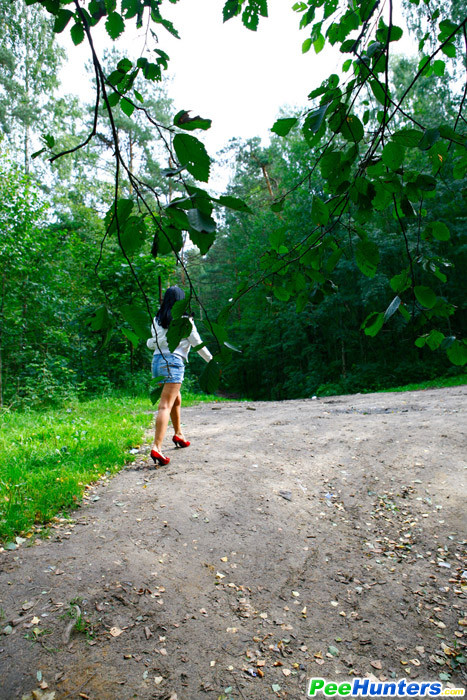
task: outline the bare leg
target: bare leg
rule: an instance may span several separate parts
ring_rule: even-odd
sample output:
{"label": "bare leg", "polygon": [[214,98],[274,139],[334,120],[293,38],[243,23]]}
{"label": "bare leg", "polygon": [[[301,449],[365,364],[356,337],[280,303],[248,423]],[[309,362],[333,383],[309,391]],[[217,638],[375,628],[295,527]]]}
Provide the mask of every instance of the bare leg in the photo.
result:
{"label": "bare leg", "polygon": [[170,415],[175,401],[180,392],[181,383],[166,383],[163,388],[158,408],[158,412],[156,417],[155,436],[153,445],[153,449],[162,454],[162,445],[168,425]]}
{"label": "bare leg", "polygon": [[170,416],[174,430],[174,434],[182,439],[185,439],[182,432],[181,423],[181,394],[180,391],[176,398],[171,411]]}

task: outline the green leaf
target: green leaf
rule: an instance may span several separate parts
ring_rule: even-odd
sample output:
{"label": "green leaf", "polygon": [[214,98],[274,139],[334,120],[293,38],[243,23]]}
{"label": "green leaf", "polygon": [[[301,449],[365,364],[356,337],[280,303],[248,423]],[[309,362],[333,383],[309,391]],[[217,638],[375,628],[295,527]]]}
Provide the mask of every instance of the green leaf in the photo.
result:
{"label": "green leaf", "polygon": [[208,119],[201,118],[200,116],[192,117],[189,116],[189,111],[185,110],[182,110],[176,114],[173,121],[174,125],[184,130],[192,131],[197,129],[204,130],[208,130],[212,124],[212,120]]}
{"label": "green leaf", "polygon": [[183,299],[176,301],[171,309],[172,319],[182,318],[186,311],[189,306],[191,299],[189,295]]}
{"label": "green leaf", "polygon": [[429,231],[436,240],[443,241],[448,241],[450,238],[450,232],[448,226],[442,222],[437,221],[433,222],[430,222],[427,227],[427,231]]}
{"label": "green leaf", "polygon": [[137,347],[139,343],[139,339],[138,335],[131,330],[126,328],[122,328],[122,333],[129,339],[135,349]]}
{"label": "green leaf", "polygon": [[207,330],[213,334],[219,344],[222,344],[226,342],[228,338],[228,334],[224,326],[224,325],[213,322],[209,323],[211,324],[206,323],[204,324]]}
{"label": "green leaf", "polygon": [[456,56],[456,49],[455,44],[451,43],[448,43],[443,46],[441,50],[444,54],[450,58],[455,58]]}
{"label": "green leaf", "polygon": [[398,309],[400,313],[406,321],[410,321],[411,320],[411,316],[403,304],[400,304],[399,309]]}
{"label": "green leaf", "polygon": [[183,246],[183,237],[180,229],[170,225],[164,227],[163,231],[157,231],[154,237],[151,253],[154,257],[161,256],[175,252],[179,252]]}
{"label": "green leaf", "polygon": [[429,333],[426,339],[426,343],[432,351],[433,351],[439,348],[445,337],[443,333],[434,329]]}
{"label": "green leaf", "polygon": [[422,336],[421,336],[415,340],[415,343],[414,343],[416,347],[421,348],[425,346],[427,337],[426,335]]}
{"label": "green leaf", "polygon": [[117,70],[121,72],[128,73],[131,69],[133,66],[133,62],[126,57],[122,58],[117,64]]}
{"label": "green leaf", "polygon": [[435,306],[437,299],[435,292],[431,288],[424,286],[414,286],[414,293],[417,300],[421,306],[427,309],[431,309]]}
{"label": "green leaf", "polygon": [[431,129],[427,129],[424,133],[422,138],[418,145],[421,150],[429,150],[440,137],[440,132],[436,127]]}
{"label": "green leaf", "polygon": [[[331,274],[333,272],[337,265],[344,252],[343,248],[339,248],[333,251],[327,260],[325,266],[325,270],[327,274]],[[318,279],[315,281],[319,281]]]}
{"label": "green leaf", "polygon": [[396,143],[402,146],[405,146],[410,148],[418,146],[424,134],[420,130],[405,128],[407,129],[402,129],[396,132],[391,136],[391,140]]}
{"label": "green leaf", "polygon": [[271,210],[276,213],[278,213],[282,211],[284,207],[285,200],[281,199],[276,201],[271,204]]}
{"label": "green leaf", "polygon": [[191,240],[199,249],[202,255],[206,254],[213,243],[215,239],[215,233],[198,232],[194,229],[189,228],[189,236]]}
{"label": "green leaf", "polygon": [[433,70],[435,74],[439,77],[443,77],[445,72],[445,62],[441,60],[435,60],[433,64]]}
{"label": "green leaf", "polygon": [[400,213],[405,217],[415,217],[415,212],[410,202],[410,201],[406,195],[404,195],[397,204],[398,206],[400,203]]}
{"label": "green leaf", "polygon": [[120,102],[120,106],[123,112],[129,117],[131,117],[135,109],[135,108],[134,104],[130,102],[127,98],[123,97]]}
{"label": "green leaf", "polygon": [[212,359],[205,367],[200,377],[199,381],[201,389],[208,394],[212,394],[216,392],[219,384],[220,376],[220,369],[219,365],[216,360]]}
{"label": "green leaf", "polygon": [[253,213],[249,206],[241,199],[233,196],[227,195],[222,195],[214,201],[227,208],[237,211],[245,213]]}
{"label": "green leaf", "polygon": [[117,201],[117,208],[115,214],[115,204],[112,204],[105,217],[105,222],[109,235],[120,229],[122,232],[126,221],[130,217],[133,207],[133,200],[131,199],[122,198]]}
{"label": "green leaf", "polygon": [[330,103],[328,103],[312,111],[306,116],[303,129],[309,131],[313,133],[317,133],[322,123]]}
{"label": "green leaf", "polygon": [[108,17],[105,23],[105,27],[108,34],[113,40],[117,39],[124,31],[125,27],[123,18],[120,14],[116,12],[112,12]]}
{"label": "green leaf", "polygon": [[182,317],[177,319],[172,320],[167,331],[167,340],[170,352],[173,353],[182,339],[188,337],[192,331],[192,323],[188,317]]}
{"label": "green leaf", "polygon": [[311,219],[313,224],[317,225],[324,226],[328,223],[329,219],[329,213],[328,209],[326,205],[322,200],[315,196],[313,198],[311,210]]}
{"label": "green leaf", "polygon": [[128,256],[132,255],[144,243],[146,235],[146,228],[144,219],[141,215],[136,215],[128,218],[121,227],[120,234],[120,243],[124,253]]}
{"label": "green leaf", "polygon": [[271,247],[275,252],[279,253],[279,252],[285,241],[285,227],[279,227],[281,228],[273,229],[269,234],[269,240]]}
{"label": "green leaf", "polygon": [[434,191],[436,188],[436,179],[430,175],[419,174],[416,179],[415,186],[419,189],[423,191]]}
{"label": "green leaf", "polygon": [[64,9],[60,9],[58,13],[55,18],[53,30],[56,33],[61,33],[66,27],[69,21],[70,21],[74,14],[72,11]]}
{"label": "green leaf", "polygon": [[225,22],[232,18],[240,13],[241,9],[241,0],[227,0],[224,6],[223,11],[223,21]]}
{"label": "green leaf", "polygon": [[313,46],[316,54],[318,54],[321,52],[325,45],[325,38],[321,33],[313,43]]}
{"label": "green leaf", "polygon": [[382,159],[384,164],[390,169],[395,171],[399,169],[403,162],[405,153],[404,148],[398,144],[394,142],[388,142],[384,147],[382,153]]}
{"label": "green leaf", "polygon": [[170,218],[172,222],[173,226],[181,230],[190,230],[190,223],[188,219],[187,215],[185,211],[180,209],[172,204],[166,208],[166,213]]}
{"label": "green leaf", "polygon": [[384,322],[386,322],[398,309],[401,303],[401,300],[399,296],[396,296],[390,304],[386,310],[384,314]]}
{"label": "green leaf", "polygon": [[131,327],[138,337],[145,340],[150,336],[150,319],[147,310],[141,308],[134,305],[127,304],[122,306],[119,310],[125,320]]}
{"label": "green leaf", "polygon": [[298,118],[281,118],[276,121],[271,129],[271,131],[275,133],[280,136],[287,136],[290,131],[298,122]]}
{"label": "green leaf", "polygon": [[187,134],[176,134],[173,141],[173,146],[176,154],[179,161],[180,165],[186,166],[187,170],[199,181],[207,182],[209,178],[210,165],[211,161],[203,144],[194,136]]}
{"label": "green leaf", "polygon": [[419,62],[418,66],[418,70],[420,71],[422,76],[428,77],[431,75],[432,71],[433,70],[431,64],[430,66],[431,61],[430,57],[426,56],[423,56]]}
{"label": "green leaf", "polygon": [[187,211],[187,217],[191,228],[198,232],[211,233],[215,232],[216,228],[216,222],[211,217],[206,215],[198,209],[194,208]]}
{"label": "green leaf", "polygon": [[346,140],[357,143],[363,139],[364,134],[364,130],[363,125],[360,120],[356,115],[349,114],[344,120],[341,126],[340,131]]}
{"label": "green leaf", "polygon": [[290,293],[288,290],[281,286],[275,286],[273,290],[274,295],[278,300],[283,301],[288,301],[290,298]]}
{"label": "green leaf", "polygon": [[375,276],[378,264],[380,260],[379,248],[376,243],[366,240],[359,240],[356,246],[355,256],[357,264],[362,273],[368,277],[371,278]]}
{"label": "green leaf", "polygon": [[371,337],[375,337],[381,329],[384,323],[384,314],[381,312],[373,312],[368,315],[362,324],[360,328],[364,330],[365,334]]}
{"label": "green leaf", "polygon": [[386,98],[386,93],[385,88],[379,81],[375,80],[370,80],[369,83],[374,96],[383,106],[389,104],[389,94]]}
{"label": "green leaf", "polygon": [[114,92],[108,95],[108,102],[111,107],[115,106],[119,103],[120,99],[120,95],[116,92]]}
{"label": "green leaf", "polygon": [[390,26],[386,26],[383,20],[380,20],[379,28],[376,33],[376,37],[380,43],[384,45],[388,42],[399,41],[403,35],[403,29],[395,25]]}
{"label": "green leaf", "polygon": [[411,282],[409,273],[407,269],[402,272],[392,277],[390,281],[390,285],[394,292],[398,294],[402,293],[404,291],[410,287]]}
{"label": "green leaf", "polygon": [[92,331],[96,331],[108,329],[111,323],[109,312],[105,306],[101,306],[94,310],[93,314],[85,319],[84,320],[85,325],[89,325]]}
{"label": "green leaf", "polygon": [[302,46],[302,53],[304,54],[308,52],[311,48],[313,44],[311,38],[307,38],[307,39],[303,41]]}
{"label": "green leaf", "polygon": [[452,344],[447,350],[447,355],[449,359],[454,365],[459,366],[464,366],[467,362],[467,345],[466,341],[455,340]]}
{"label": "green leaf", "polygon": [[[151,13],[151,17],[152,21],[162,25],[166,30],[176,38],[179,39],[180,37],[178,32],[171,21],[165,19],[161,16],[159,10],[155,11],[154,7],[155,3],[153,3],[153,8]],[[157,39],[157,35],[153,32],[153,37],[154,35]]]}
{"label": "green leaf", "polygon": [[159,376],[151,379],[151,386],[149,394],[150,400],[152,405],[156,404],[160,398],[163,389],[165,377],[163,376]]}
{"label": "green leaf", "polygon": [[75,23],[70,30],[70,34],[74,45],[79,45],[84,39],[84,29],[81,23]]}

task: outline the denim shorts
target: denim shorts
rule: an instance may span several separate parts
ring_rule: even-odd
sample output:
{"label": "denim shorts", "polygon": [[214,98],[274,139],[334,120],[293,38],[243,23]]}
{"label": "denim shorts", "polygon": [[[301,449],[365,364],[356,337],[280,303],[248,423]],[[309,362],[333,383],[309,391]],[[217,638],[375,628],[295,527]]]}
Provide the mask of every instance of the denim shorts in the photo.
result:
{"label": "denim shorts", "polygon": [[184,378],[185,364],[183,358],[177,354],[165,353],[163,355],[158,353],[153,355],[152,364],[152,376],[153,378],[161,376],[165,378],[161,380],[161,383],[182,383]]}

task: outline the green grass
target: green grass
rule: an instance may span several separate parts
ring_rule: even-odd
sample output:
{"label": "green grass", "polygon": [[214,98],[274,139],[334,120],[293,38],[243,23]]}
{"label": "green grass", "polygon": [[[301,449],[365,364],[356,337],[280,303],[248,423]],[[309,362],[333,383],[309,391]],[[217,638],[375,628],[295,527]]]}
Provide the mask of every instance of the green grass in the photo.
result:
{"label": "green grass", "polygon": [[[144,433],[153,421],[151,405],[147,397],[130,397],[117,394],[83,402],[74,401],[64,408],[36,411],[7,411],[0,415],[0,540],[6,542],[16,535],[27,533],[34,525],[48,523],[57,513],[71,510],[80,500],[86,485],[96,480],[105,473],[114,473],[133,458],[128,450],[142,444]],[[192,405],[200,401],[218,401],[216,397],[183,392],[183,406]]]}
{"label": "green grass", "polygon": [[391,388],[378,390],[378,392],[399,392],[421,390],[433,388],[441,388],[455,386],[459,386],[467,384],[467,374],[452,377],[436,378],[438,379],[429,380],[419,383],[412,383],[402,386]]}

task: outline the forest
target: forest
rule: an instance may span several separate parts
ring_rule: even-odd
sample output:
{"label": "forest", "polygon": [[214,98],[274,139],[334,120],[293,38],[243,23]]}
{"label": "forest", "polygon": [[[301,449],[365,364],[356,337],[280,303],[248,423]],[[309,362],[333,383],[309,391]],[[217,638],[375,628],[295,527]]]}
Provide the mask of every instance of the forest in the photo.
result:
{"label": "forest", "polygon": [[[217,154],[209,146],[216,117],[175,95],[173,41],[184,42],[171,11],[196,14],[195,38],[215,5],[219,27],[236,27],[240,37],[258,38],[282,0],[0,0],[0,700],[127,699],[296,700],[329,678],[326,695],[353,696],[461,695],[466,681],[465,544],[465,410],[467,347],[467,11],[463,0],[289,0],[307,68],[290,78],[303,84],[300,104],[281,103],[265,133],[244,138],[236,125]],[[192,349],[183,384],[151,377],[150,325],[167,287],[179,284],[166,335],[170,354],[192,333],[191,315],[204,342]],[[273,73],[266,55],[258,51],[250,67]],[[198,75],[220,102],[221,91],[209,72]],[[253,111],[248,101],[232,100],[233,117]],[[76,78],[71,68],[73,52],[87,55]],[[207,40],[210,61],[224,65]],[[73,93],[87,83],[89,99]],[[286,41],[270,49],[284,56]]]}
{"label": "forest", "polygon": [[[466,358],[467,223],[466,219],[465,24],[461,3],[451,3],[447,19],[441,3],[406,3],[405,16],[422,58],[386,53],[403,31],[387,24],[371,3],[362,3],[360,25],[342,16],[336,21],[326,3],[325,21],[334,20],[324,37],[323,21],[314,23],[302,49],[320,51],[325,41],[340,42],[345,60],[349,33],[361,27],[362,46],[343,62],[342,77],[333,74],[308,96],[318,107],[306,107],[308,84],[304,84],[304,108],[301,115],[285,105],[271,132],[270,143],[235,137],[214,159],[231,174],[225,193],[200,188],[208,180],[211,158],[192,131],[209,129],[210,121],[176,109],[164,78],[169,56],[159,48],[155,64],[139,58],[136,68],[117,44],[85,68],[103,98],[87,105],[60,89],[57,76],[67,57],[55,34],[71,27],[72,42],[79,43],[102,18],[113,40],[138,13],[138,2],[123,3],[121,15],[112,3],[90,2],[87,16],[79,4],[1,0],[0,93],[0,252],[1,258],[0,399],[4,410],[39,408],[117,391],[148,395],[150,354],[144,342],[162,290],[175,282],[189,292],[189,308],[216,360],[205,373],[197,357],[189,364],[189,389],[212,391],[235,398],[285,399],[376,390],[430,380],[460,378]],[[264,5],[229,0],[224,9],[224,21],[241,16],[247,32],[266,19]],[[303,29],[309,29],[320,2],[294,5]],[[142,3],[140,9],[170,32],[177,30],[159,14],[159,3]]]}

